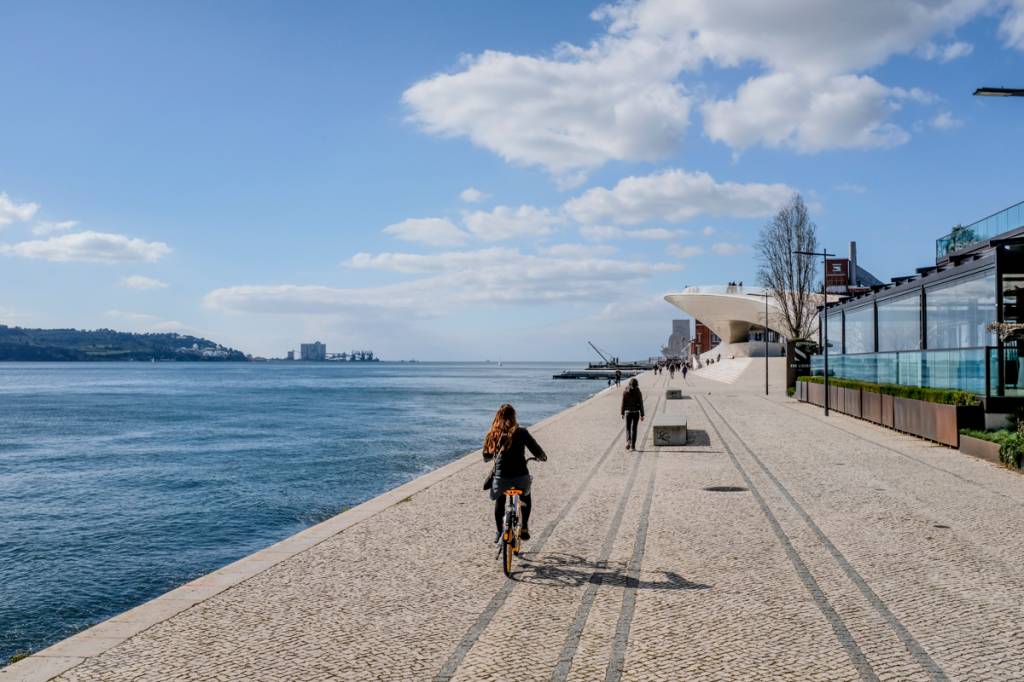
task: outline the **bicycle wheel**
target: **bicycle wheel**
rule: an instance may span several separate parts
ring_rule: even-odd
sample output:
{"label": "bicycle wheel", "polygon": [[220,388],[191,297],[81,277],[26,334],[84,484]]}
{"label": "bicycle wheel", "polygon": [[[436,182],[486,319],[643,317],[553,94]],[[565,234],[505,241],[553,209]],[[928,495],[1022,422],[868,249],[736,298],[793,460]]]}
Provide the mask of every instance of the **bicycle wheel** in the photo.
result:
{"label": "bicycle wheel", "polygon": [[511,577],[512,558],[513,558],[512,540],[506,540],[502,539],[502,563],[503,571],[506,577]]}

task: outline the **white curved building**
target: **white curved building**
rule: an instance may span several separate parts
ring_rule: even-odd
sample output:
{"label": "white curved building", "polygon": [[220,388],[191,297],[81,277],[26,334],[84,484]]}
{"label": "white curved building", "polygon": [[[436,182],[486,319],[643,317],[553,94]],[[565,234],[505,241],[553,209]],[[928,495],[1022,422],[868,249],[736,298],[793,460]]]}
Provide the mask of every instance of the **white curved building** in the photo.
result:
{"label": "white curved building", "polygon": [[781,310],[769,294],[768,301],[768,321],[765,325],[765,290],[754,287],[742,287],[733,285],[686,287],[682,292],[665,295],[665,300],[688,314],[705,325],[721,338],[722,342],[731,344],[749,341],[751,326],[766,327],[777,332],[781,327]]}

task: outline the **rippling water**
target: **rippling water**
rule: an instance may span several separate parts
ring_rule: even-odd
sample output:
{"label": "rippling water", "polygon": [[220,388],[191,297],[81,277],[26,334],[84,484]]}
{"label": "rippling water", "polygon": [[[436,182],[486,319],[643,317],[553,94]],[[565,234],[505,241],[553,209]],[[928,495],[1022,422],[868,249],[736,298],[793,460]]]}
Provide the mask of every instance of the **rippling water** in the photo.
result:
{"label": "rippling water", "polygon": [[39,649],[385,491],[478,447],[499,403],[513,402],[523,423],[530,424],[570,406],[603,387],[599,383],[551,380],[551,375],[568,364],[316,364],[0,363],[0,666],[15,652]]}

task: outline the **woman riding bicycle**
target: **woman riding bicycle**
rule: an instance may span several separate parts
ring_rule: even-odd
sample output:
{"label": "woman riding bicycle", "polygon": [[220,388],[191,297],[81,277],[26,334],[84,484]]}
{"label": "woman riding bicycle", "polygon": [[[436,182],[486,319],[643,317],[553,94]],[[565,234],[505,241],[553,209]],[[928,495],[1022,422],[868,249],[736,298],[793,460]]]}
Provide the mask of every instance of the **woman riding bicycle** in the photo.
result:
{"label": "woman riding bicycle", "polygon": [[529,520],[532,507],[531,490],[532,478],[528,471],[525,453],[527,449],[538,461],[547,461],[547,455],[527,430],[518,425],[514,408],[509,404],[503,404],[498,410],[484,442],[483,455],[485,462],[496,458],[490,492],[491,497],[495,502],[494,515],[497,531],[495,543],[501,538],[506,498],[505,491],[512,488],[521,490],[522,517],[523,521],[520,537],[524,540],[529,540]]}

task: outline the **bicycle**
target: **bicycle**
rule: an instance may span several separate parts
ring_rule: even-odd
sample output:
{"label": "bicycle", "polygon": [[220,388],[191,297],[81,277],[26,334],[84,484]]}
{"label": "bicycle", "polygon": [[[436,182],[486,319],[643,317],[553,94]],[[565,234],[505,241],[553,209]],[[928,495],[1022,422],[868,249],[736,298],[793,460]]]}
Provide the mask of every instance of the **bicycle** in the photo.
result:
{"label": "bicycle", "polygon": [[[516,488],[510,488],[504,491],[506,498],[505,511],[499,549],[496,558],[501,558],[503,571],[506,577],[511,577],[512,558],[520,553],[522,546],[521,532],[522,528],[522,504],[520,496],[523,494],[523,490]],[[538,461],[531,457],[525,461]]]}

